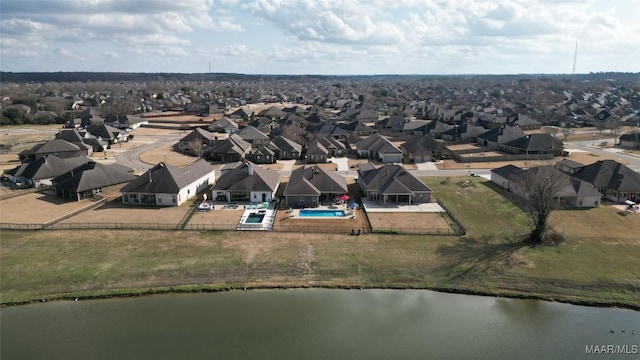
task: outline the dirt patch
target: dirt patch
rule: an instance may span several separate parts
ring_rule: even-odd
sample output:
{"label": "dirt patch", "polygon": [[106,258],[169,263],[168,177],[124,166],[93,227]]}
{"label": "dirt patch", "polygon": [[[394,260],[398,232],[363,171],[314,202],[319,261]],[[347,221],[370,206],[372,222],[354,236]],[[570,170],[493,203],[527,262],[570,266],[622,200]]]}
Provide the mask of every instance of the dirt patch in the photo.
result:
{"label": "dirt patch", "polygon": [[198,212],[194,213],[189,222],[189,224],[206,224],[227,225],[231,228],[235,228],[239,221],[242,216],[243,212],[242,208],[233,210],[231,209],[222,209],[223,205],[222,204],[214,205],[214,210],[207,212]]}
{"label": "dirt patch", "polygon": [[264,168],[269,169],[276,171],[280,171],[282,170],[284,165],[281,163],[275,163],[271,164],[260,164],[260,166]]}
{"label": "dirt patch", "polygon": [[415,230],[422,229],[426,230],[445,229],[449,229],[453,230],[452,221],[443,213],[419,212],[404,213],[398,212],[391,212],[387,213],[379,212],[369,212],[368,215],[373,230],[376,231],[391,229],[397,229],[400,231],[403,229],[411,229]]}

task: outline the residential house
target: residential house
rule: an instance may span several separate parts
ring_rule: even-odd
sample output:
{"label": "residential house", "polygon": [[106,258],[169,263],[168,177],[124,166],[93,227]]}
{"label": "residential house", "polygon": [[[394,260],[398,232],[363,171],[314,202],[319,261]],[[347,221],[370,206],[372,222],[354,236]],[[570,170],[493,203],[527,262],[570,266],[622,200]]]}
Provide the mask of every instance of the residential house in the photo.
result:
{"label": "residential house", "polygon": [[177,146],[177,150],[183,153],[191,155],[200,156],[207,151],[208,147],[212,145],[217,138],[216,134],[208,131],[201,128],[194,128],[191,132],[179,140]]}
{"label": "residential house", "polygon": [[491,149],[499,149],[501,145],[520,138],[524,137],[525,135],[521,129],[516,126],[502,125],[492,129],[482,134],[477,136],[477,144],[481,146],[487,147]]}
{"label": "residential house", "polygon": [[74,144],[64,140],[58,139],[54,139],[35,146],[30,149],[20,152],[19,157],[22,162],[27,162],[35,160],[50,154],[55,155],[60,158],[66,158],[78,156],[88,156],[93,153],[93,147],[83,143]]}
{"label": "residential house", "polygon": [[409,119],[407,119],[401,115],[393,115],[375,122],[374,128],[381,132],[387,133],[388,134],[396,132],[400,132],[404,129],[405,123],[409,122]]}
{"label": "residential house", "polygon": [[440,136],[443,140],[450,141],[460,141],[471,140],[476,141],[478,135],[486,133],[486,129],[480,126],[476,126],[472,124],[468,123],[464,123],[460,125],[454,125],[451,129],[440,132]]}
{"label": "residential house", "polygon": [[308,165],[297,168],[292,172],[284,192],[286,205],[290,207],[316,207],[323,201],[331,202],[337,195],[347,194],[348,190],[345,178],[334,171],[327,171],[317,165]]}
{"label": "residential house", "polygon": [[81,144],[85,144],[91,146],[93,152],[102,152],[109,142],[97,138],[89,133],[85,131],[80,131],[76,129],[60,129],[62,130],[55,135],[56,139],[64,140],[76,145],[81,146]]}
{"label": "residential house", "polygon": [[232,134],[238,130],[238,124],[234,121],[227,117],[223,117],[216,120],[211,123],[208,127],[208,131],[212,132]]}
{"label": "residential house", "polygon": [[264,145],[257,148],[252,148],[246,156],[247,160],[257,164],[272,164],[276,162],[275,152],[267,146]]}
{"label": "residential house", "polygon": [[346,156],[347,150],[345,144],[329,136],[319,136],[308,144],[306,155],[306,159],[307,163],[316,163],[327,162],[330,157],[339,157]]}
{"label": "residential house", "polygon": [[240,161],[246,158],[246,155],[251,151],[251,144],[245,141],[238,135],[234,133],[230,135],[227,139],[221,140],[215,140],[209,147],[205,155],[208,158],[215,161],[232,162]]}
{"label": "residential house", "polygon": [[365,125],[359,121],[355,120],[347,123],[338,124],[339,127],[349,133],[353,136],[368,136],[377,132],[374,128]]}
{"label": "residential house", "polygon": [[560,141],[556,139],[549,133],[534,133],[532,134],[523,136],[505,143],[498,147],[502,150],[514,154],[524,154],[528,155],[533,154],[543,154],[541,155],[551,154],[555,156],[561,155],[564,147],[564,144]]}
{"label": "residential house", "polygon": [[431,201],[431,196],[432,190],[421,181],[401,166],[388,164],[377,166],[370,162],[360,166],[358,170],[358,184],[367,199],[377,201],[381,200],[385,204],[389,202],[413,204],[416,203],[426,203]]}
{"label": "residential house", "polygon": [[624,134],[619,137],[619,142],[620,146],[635,149],[640,149],[640,132],[634,132],[630,133]]}
{"label": "residential house", "polygon": [[442,143],[434,139],[431,135],[427,134],[419,138],[408,141],[402,144],[400,147],[407,161],[417,163],[429,162],[435,159],[440,159],[449,152],[446,147]]}
{"label": "residential house", "polygon": [[247,126],[234,133],[245,141],[251,144],[253,148],[257,148],[268,144],[270,140],[268,136],[263,133],[255,128],[251,126]]}
{"label": "residential house", "polygon": [[30,162],[23,163],[15,168],[5,171],[5,174],[12,183],[21,183],[28,187],[38,187],[42,185],[52,185],[51,180],[56,177],[61,175],[91,160],[86,157],[73,157],[62,159],[54,155],[50,154]]}
{"label": "residential house", "polygon": [[313,124],[309,125],[304,129],[308,134],[312,134],[316,136],[330,137],[339,140],[346,140],[351,134],[349,131],[342,128],[335,124],[329,123],[320,123],[318,124]]}
{"label": "residential house", "polygon": [[636,172],[624,165],[612,160],[601,160],[586,166],[576,171],[573,177],[578,180],[592,184],[605,198],[622,203],[626,200],[640,202],[640,174]]}
{"label": "residential house", "polygon": [[564,172],[570,175],[574,174],[585,166],[586,165],[568,159],[564,159],[562,160],[557,162],[555,165],[559,170]]}
{"label": "residential house", "polygon": [[[587,208],[596,207],[600,205],[601,196],[597,189],[590,184],[574,179],[568,178],[567,185],[558,191],[555,197],[557,201],[569,206],[579,208]],[[528,171],[536,171],[538,168],[532,168],[525,170],[513,165],[508,165],[491,170],[490,175],[490,181],[505,189],[514,193],[519,196],[523,195],[521,187],[518,183],[518,178]]]}
{"label": "residential house", "polygon": [[306,162],[310,164],[313,163],[327,163],[329,156],[329,151],[322,144],[318,139],[314,139],[308,144],[306,154]]}
{"label": "residential house", "polygon": [[178,168],[166,163],[162,162],[156,165],[120,189],[123,204],[132,205],[161,206],[178,206],[192,198],[202,191],[207,189],[215,180],[215,168],[204,159],[200,159],[183,168]]}
{"label": "residential house", "polygon": [[269,134],[271,131],[280,127],[279,123],[267,117],[260,117],[250,122],[248,125],[253,127],[262,132],[262,133]]}
{"label": "residential house", "polygon": [[275,171],[257,166],[250,162],[239,163],[235,168],[226,170],[216,182],[212,189],[213,200],[230,202],[235,201],[264,202],[270,202],[275,198],[275,194],[280,182],[279,179],[279,174]]}
{"label": "residential house", "polygon": [[295,160],[300,158],[302,151],[302,145],[299,144],[282,136],[278,136],[270,140],[272,141],[266,146],[273,151],[276,159],[281,160]]}
{"label": "residential house", "polygon": [[96,196],[111,197],[115,197],[119,195],[119,189],[126,183],[135,180],[135,176],[129,172],[132,170],[117,163],[106,165],[90,161],[52,179],[51,182],[56,194],[65,198],[78,201]]}
{"label": "residential house", "polygon": [[[114,116],[109,116],[102,121],[106,124],[119,129],[135,129],[140,127],[144,125],[148,125],[148,120],[134,115],[118,115]],[[90,125],[97,125],[95,122]]]}
{"label": "residential house", "polygon": [[91,135],[97,138],[112,144],[124,142],[128,141],[128,134],[127,132],[113,127],[103,123],[87,127],[87,132]]}
{"label": "residential house", "polygon": [[398,163],[402,161],[403,153],[400,149],[384,137],[378,134],[374,134],[356,143],[356,149],[358,157],[378,160],[384,163]]}

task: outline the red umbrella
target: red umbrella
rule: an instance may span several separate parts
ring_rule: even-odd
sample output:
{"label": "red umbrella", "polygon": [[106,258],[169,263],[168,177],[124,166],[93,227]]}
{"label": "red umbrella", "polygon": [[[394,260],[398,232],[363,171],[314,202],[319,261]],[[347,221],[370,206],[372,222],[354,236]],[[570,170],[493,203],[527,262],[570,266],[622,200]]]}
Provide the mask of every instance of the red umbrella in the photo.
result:
{"label": "red umbrella", "polygon": [[347,201],[351,198],[347,195],[345,194],[338,197],[341,201]]}

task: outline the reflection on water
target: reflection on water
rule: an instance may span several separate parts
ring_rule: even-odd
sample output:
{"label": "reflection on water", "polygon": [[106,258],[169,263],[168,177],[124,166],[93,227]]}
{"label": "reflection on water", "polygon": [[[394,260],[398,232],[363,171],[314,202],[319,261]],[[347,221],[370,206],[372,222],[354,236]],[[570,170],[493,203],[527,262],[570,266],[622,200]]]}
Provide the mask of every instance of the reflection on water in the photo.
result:
{"label": "reflection on water", "polygon": [[[279,290],[198,294],[164,295],[151,297],[37,304],[1,309],[1,359],[70,359],[250,359],[329,359],[336,358],[359,359],[388,359],[461,358],[486,359],[585,359],[585,346],[592,344],[638,345],[640,341],[640,313],[628,310],[593,308],[528,300],[518,300],[439,293],[419,290],[314,290]],[[610,329],[624,329],[630,331],[610,333]],[[638,334],[634,336],[630,330],[635,328]]]}

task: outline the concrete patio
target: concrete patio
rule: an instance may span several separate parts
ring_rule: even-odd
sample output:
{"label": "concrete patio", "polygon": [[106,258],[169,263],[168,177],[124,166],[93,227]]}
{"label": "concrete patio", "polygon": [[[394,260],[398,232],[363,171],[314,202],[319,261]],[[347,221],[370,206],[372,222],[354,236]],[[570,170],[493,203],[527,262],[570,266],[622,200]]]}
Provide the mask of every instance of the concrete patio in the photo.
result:
{"label": "concrete patio", "polygon": [[446,212],[438,203],[428,203],[408,204],[387,202],[386,205],[380,202],[363,199],[362,198],[362,202],[366,211],[369,212]]}

